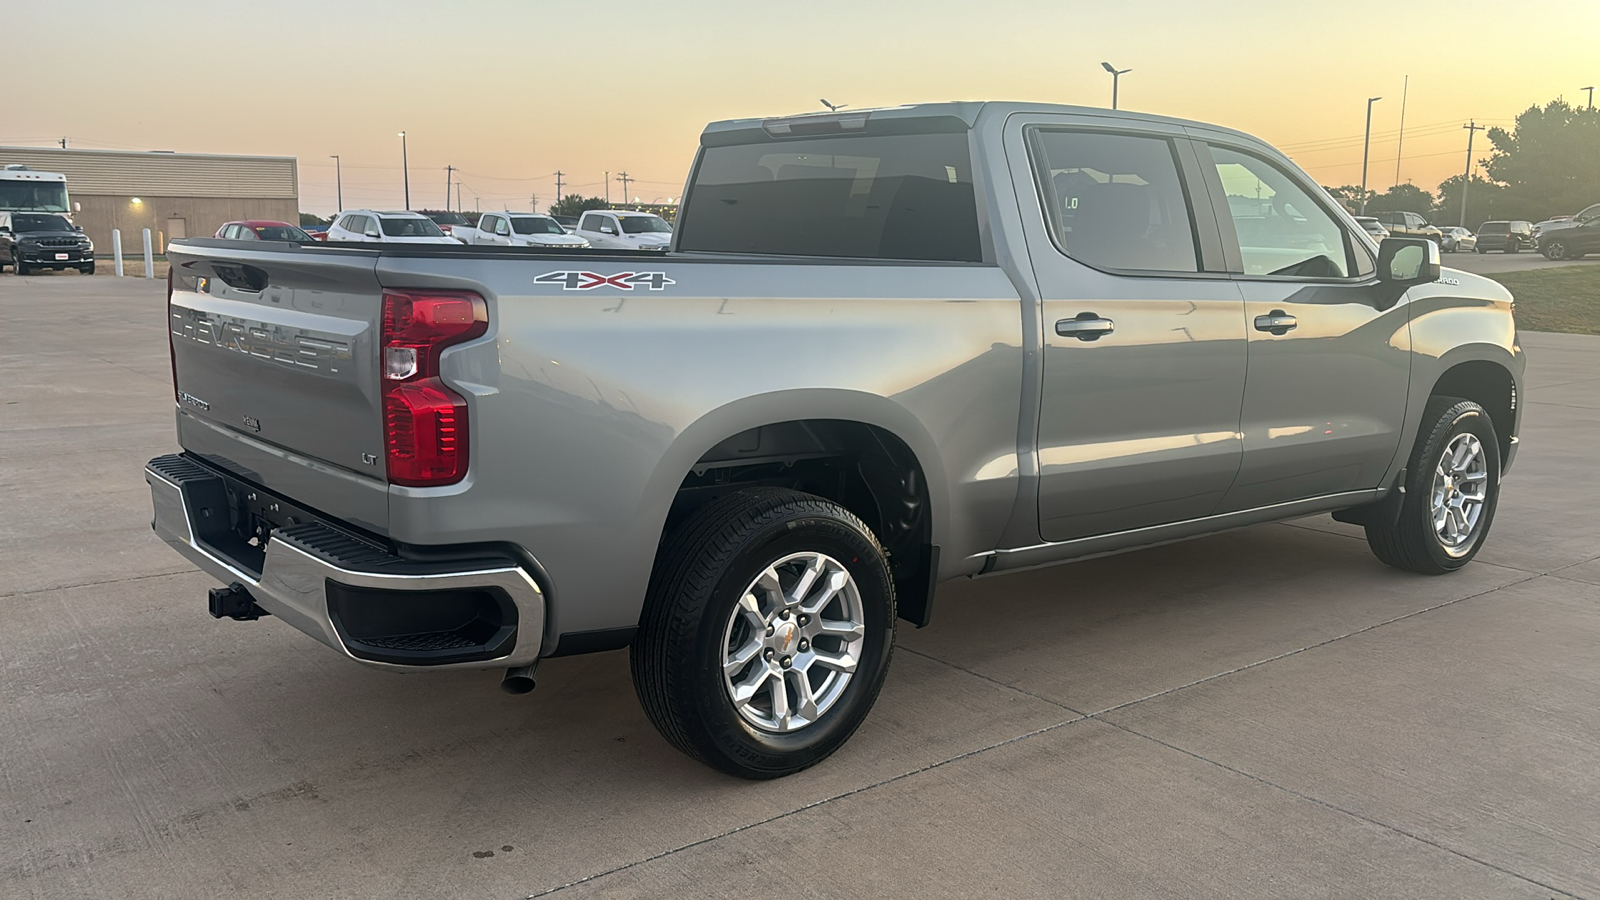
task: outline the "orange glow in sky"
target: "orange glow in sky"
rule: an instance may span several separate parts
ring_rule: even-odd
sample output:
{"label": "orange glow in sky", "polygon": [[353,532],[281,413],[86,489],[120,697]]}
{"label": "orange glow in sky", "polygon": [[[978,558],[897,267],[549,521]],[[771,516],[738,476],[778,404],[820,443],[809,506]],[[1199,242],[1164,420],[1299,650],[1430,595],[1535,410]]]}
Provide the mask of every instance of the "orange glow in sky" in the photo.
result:
{"label": "orange glow in sky", "polygon": [[[38,73],[50,89],[8,90],[0,106],[0,144],[49,146],[65,135],[74,147],[298,156],[303,210],[327,214],[335,209],[334,153],[342,157],[345,206],[395,208],[403,202],[398,131],[407,130],[413,208],[444,205],[446,165],[456,166],[466,207],[526,209],[535,194],[542,209],[555,198],[554,171],[564,171],[567,192],[605,194],[605,172],[634,175],[629,193],[648,203],[678,196],[702,126],[710,120],[818,110],[820,97],[857,108],[924,101],[1001,99],[1107,106],[1112,84],[1100,61],[1133,70],[1121,78],[1122,107],[1232,126],[1275,143],[1327,186],[1360,182],[1365,99],[1376,95],[1369,185],[1380,191],[1395,183],[1403,80],[1410,76],[1399,178],[1430,190],[1465,167],[1467,120],[1508,127],[1523,108],[1558,97],[1584,103],[1582,87],[1600,83],[1600,2],[1559,3],[1559,17],[1473,0],[1448,3],[1123,0],[1111,3],[923,0],[919,3],[528,0],[521,2],[273,2],[266,3],[156,2],[74,5],[72,28],[62,28],[57,3],[9,4],[0,49],[7,73]],[[1474,156],[1488,155],[1481,134]]]}

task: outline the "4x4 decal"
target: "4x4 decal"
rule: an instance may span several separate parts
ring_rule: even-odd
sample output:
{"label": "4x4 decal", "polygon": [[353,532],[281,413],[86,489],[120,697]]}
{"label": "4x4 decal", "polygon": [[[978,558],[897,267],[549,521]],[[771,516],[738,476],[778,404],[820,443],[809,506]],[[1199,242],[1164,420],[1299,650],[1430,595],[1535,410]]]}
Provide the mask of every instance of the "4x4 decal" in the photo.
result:
{"label": "4x4 decal", "polygon": [[587,290],[602,287],[612,287],[627,291],[641,285],[653,291],[663,290],[666,286],[676,283],[663,272],[623,272],[610,275],[586,271],[553,271],[535,277],[534,282],[541,284],[562,284],[564,291]]}

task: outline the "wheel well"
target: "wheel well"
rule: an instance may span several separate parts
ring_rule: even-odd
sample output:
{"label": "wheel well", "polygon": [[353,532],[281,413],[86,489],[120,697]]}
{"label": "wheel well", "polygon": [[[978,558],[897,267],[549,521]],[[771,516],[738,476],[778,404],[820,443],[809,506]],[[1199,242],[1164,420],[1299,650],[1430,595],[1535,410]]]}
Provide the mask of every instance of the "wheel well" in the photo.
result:
{"label": "wheel well", "polygon": [[782,422],[749,429],[721,441],[698,460],[681,483],[663,532],[663,539],[698,506],[725,492],[755,486],[780,486],[821,496],[838,503],[860,518],[873,531],[886,550],[904,618],[925,625],[928,599],[936,577],[937,553],[932,546],[931,510],[924,472],[914,453],[901,439],[885,429],[855,421],[814,419]]}
{"label": "wheel well", "polygon": [[1508,456],[1515,419],[1515,412],[1517,400],[1514,382],[1509,372],[1502,366],[1491,361],[1477,360],[1458,364],[1445,372],[1433,387],[1432,396],[1445,396],[1472,400],[1485,408],[1493,422],[1500,446],[1502,461]]}

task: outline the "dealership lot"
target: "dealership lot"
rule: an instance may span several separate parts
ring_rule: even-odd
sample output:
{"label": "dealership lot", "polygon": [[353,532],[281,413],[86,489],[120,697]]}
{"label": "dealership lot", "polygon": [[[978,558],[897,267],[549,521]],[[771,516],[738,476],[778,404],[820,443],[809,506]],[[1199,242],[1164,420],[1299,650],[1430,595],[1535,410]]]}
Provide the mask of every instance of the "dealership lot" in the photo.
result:
{"label": "dealership lot", "polygon": [[1378,564],[1354,529],[1322,516],[1037,572],[946,585],[930,628],[904,631],[884,695],[860,735],[822,766],[777,783],[744,783],[716,775],[667,747],[636,708],[623,652],[549,661],[532,696],[502,695],[495,672],[400,676],[360,669],[279,622],[216,622],[203,609],[212,584],[152,536],[142,462],[174,448],[161,282],[66,275],[0,278],[0,487],[8,514],[0,524],[0,841],[0,897],[317,897],[740,896],[775,887],[799,896],[1319,896],[1532,897],[1600,895],[1600,501],[1592,451],[1600,442],[1600,337],[1531,334],[1523,445],[1485,551],[1465,571],[1444,579],[1405,575]]}

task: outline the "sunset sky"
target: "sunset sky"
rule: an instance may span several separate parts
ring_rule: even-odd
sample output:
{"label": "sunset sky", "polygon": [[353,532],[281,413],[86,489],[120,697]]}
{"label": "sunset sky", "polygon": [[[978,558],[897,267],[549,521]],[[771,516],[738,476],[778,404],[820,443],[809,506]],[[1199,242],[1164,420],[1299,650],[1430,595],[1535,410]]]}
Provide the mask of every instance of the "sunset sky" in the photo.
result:
{"label": "sunset sky", "polygon": [[815,111],[822,97],[858,108],[924,101],[1002,99],[1109,106],[1111,85],[1101,60],[1134,70],[1122,78],[1122,107],[1222,124],[1251,132],[1281,147],[1324,184],[1359,183],[1366,97],[1377,96],[1369,184],[1381,191],[1395,182],[1403,80],[1410,75],[1401,179],[1429,189],[1465,166],[1466,121],[1509,127],[1520,110],[1559,96],[1585,103],[1584,86],[1600,83],[1600,2],[1556,0],[1559,16],[1545,16],[1535,6],[1462,0],[1450,3],[1125,0],[1106,2],[765,2],[589,0],[502,2],[88,2],[73,4],[70,28],[59,4],[7,2],[0,48],[8,86],[0,102],[0,145],[50,145],[64,135],[74,147],[298,156],[302,209],[327,215],[335,206],[333,153],[343,159],[345,206],[392,208],[402,199],[399,131],[407,130],[413,207],[442,206],[446,164],[457,166],[467,207],[525,209],[535,193],[542,209],[555,197],[554,171],[567,172],[566,191],[602,195],[604,172],[627,171],[637,179],[629,193],[647,202],[678,195],[701,128],[709,120]]}

